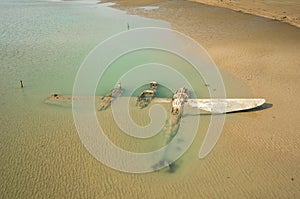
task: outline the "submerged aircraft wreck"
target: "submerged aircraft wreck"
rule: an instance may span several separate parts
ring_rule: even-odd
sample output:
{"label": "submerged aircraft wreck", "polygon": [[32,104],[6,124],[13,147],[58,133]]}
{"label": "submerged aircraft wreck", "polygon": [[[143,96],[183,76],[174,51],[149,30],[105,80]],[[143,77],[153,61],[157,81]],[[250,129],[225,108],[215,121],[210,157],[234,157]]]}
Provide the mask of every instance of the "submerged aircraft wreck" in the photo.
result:
{"label": "submerged aircraft wreck", "polygon": [[97,105],[97,109],[100,111],[106,110],[111,104],[114,100],[121,96],[123,90],[121,86],[121,83],[118,83],[116,88],[114,88],[108,92],[105,96],[78,96],[62,95],[55,93],[45,99],[44,102],[47,104],[60,106],[65,107],[72,107],[72,100],[90,100],[91,98],[95,98]]}
{"label": "submerged aircraft wreck", "polygon": [[[163,100],[163,101],[158,98],[158,102],[169,102],[172,106],[170,116],[166,123],[165,130],[165,145],[169,143],[173,139],[177,133],[179,128],[184,106],[187,105],[193,108],[196,108],[209,113],[214,114],[221,114],[246,110],[252,109],[260,106],[265,103],[265,99],[258,98],[252,99],[194,99],[190,99],[189,90],[184,87],[178,89],[174,94],[171,100]],[[168,165],[170,173],[175,172],[176,167],[175,162],[169,161],[167,156],[164,156],[158,163],[152,166],[154,171],[158,170],[164,165]],[[155,96],[155,92],[147,101],[143,107],[147,106]],[[158,86],[158,82],[150,82],[150,87],[155,83],[155,91]],[[146,90],[141,93],[140,97],[144,95],[144,93],[148,93],[148,90]],[[140,100],[138,97],[137,105]]]}
{"label": "submerged aircraft wreck", "polygon": [[[189,90],[184,87],[178,89],[174,94],[171,100],[168,99],[162,100],[159,98],[158,102],[169,102],[172,104],[172,108],[171,113],[174,115],[181,115],[183,109],[185,104],[191,106],[189,107],[200,109],[200,110],[214,114],[221,114],[246,110],[252,109],[260,106],[265,103],[265,99],[259,98],[244,98],[222,99],[190,99]],[[137,100],[137,105],[139,108],[143,108],[149,105],[152,99],[154,99],[158,85],[158,82],[151,81],[148,89],[144,90],[139,96]]]}
{"label": "submerged aircraft wreck", "polygon": [[[189,90],[186,88],[179,88],[173,95],[172,99],[160,98],[155,98],[157,93],[158,83],[154,81],[149,83],[149,88],[141,92],[141,93],[137,98],[136,106],[139,108],[145,108],[154,100],[159,103],[171,103],[172,107],[171,113],[174,115],[180,115],[185,105],[189,105],[190,107],[199,109],[206,112],[213,114],[222,114],[232,112],[242,111],[252,109],[260,106],[265,103],[265,99],[259,98],[244,98],[222,99],[190,99]],[[99,103],[99,111],[105,110],[110,106],[113,101],[122,95],[122,90],[121,83],[118,83],[116,88],[113,88],[109,93],[102,97],[98,96],[95,97]],[[72,99],[84,99],[89,97],[66,96],[57,94],[53,94],[44,100],[45,103],[50,104],[54,104],[64,106],[71,106]]]}
{"label": "submerged aircraft wreck", "polygon": [[112,101],[121,96],[122,92],[122,90],[121,83],[119,82],[116,88],[112,89],[106,96],[101,97],[100,106],[99,111],[104,110],[105,110],[111,105]]}
{"label": "submerged aircraft wreck", "polygon": [[139,95],[137,99],[136,106],[139,108],[143,108],[149,105],[152,99],[155,97],[158,84],[157,82],[153,81],[149,83],[149,88],[145,90]]}
{"label": "submerged aircraft wreck", "polygon": [[[205,112],[205,113],[216,114],[225,114],[225,113],[241,111],[252,109],[261,106],[265,103],[265,99],[259,98],[248,98],[240,99],[242,98],[228,99],[190,99],[189,90],[184,87],[179,89],[174,93],[172,98],[168,99],[164,98],[156,98],[157,90],[159,85],[156,81],[149,82],[149,87],[143,91],[136,98],[136,107],[140,109],[147,107],[152,101],[156,103],[168,103],[172,105],[169,117],[165,124],[164,130],[165,138],[163,142],[166,146],[174,137],[177,133],[180,125],[180,121],[182,117],[184,107],[189,106]],[[121,83],[118,83],[117,86],[104,96],[96,96],[97,109],[100,111],[106,110],[113,102],[115,100],[122,95],[122,90]],[[88,99],[95,96],[79,96],[66,96],[54,94],[44,100],[45,103],[63,106],[72,106],[72,100],[77,99],[83,100]],[[176,168],[175,162],[169,161],[167,155],[166,155],[156,164],[152,166],[153,170],[154,171],[158,170],[163,165],[169,165],[169,172],[174,172]]]}

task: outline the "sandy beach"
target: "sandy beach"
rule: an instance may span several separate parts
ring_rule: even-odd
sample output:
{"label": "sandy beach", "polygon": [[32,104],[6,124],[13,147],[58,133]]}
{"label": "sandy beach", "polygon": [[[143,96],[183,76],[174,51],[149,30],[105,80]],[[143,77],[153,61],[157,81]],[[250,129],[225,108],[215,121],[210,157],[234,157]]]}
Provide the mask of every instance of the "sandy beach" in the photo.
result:
{"label": "sandy beach", "polygon": [[[199,169],[207,168],[205,177],[200,179],[190,178],[194,183],[195,189],[201,190],[204,195],[209,196],[213,195],[234,198],[240,197],[277,198],[299,198],[300,176],[300,129],[299,114],[300,106],[298,102],[300,95],[300,61],[299,57],[300,47],[300,29],[294,26],[279,21],[234,11],[239,10],[250,12],[249,8],[254,9],[264,3],[270,2],[274,7],[268,5],[271,15],[289,7],[285,12],[291,16],[286,19],[296,19],[288,22],[298,26],[298,2],[284,7],[270,1],[264,1],[250,6],[244,1],[236,1],[229,4],[225,1],[218,3],[211,1],[200,1],[202,2],[224,7],[229,7],[233,9],[214,7],[194,2],[180,1],[152,1],[117,1],[115,7],[125,10],[130,13],[152,18],[165,20],[171,23],[173,28],[184,33],[197,40],[206,49],[218,66],[243,82],[250,88],[251,92],[248,97],[263,97],[271,107],[257,112],[232,114],[228,115],[221,138],[212,153],[203,160],[199,160],[201,166]],[[144,5],[160,7],[158,9],[148,10],[137,8]],[[262,11],[266,7],[261,7],[258,12]],[[280,14],[274,18],[281,18]],[[220,175],[225,177],[220,179]]]}
{"label": "sandy beach", "polygon": [[[86,4],[82,1],[6,1],[1,7],[0,60],[1,69],[0,128],[1,135],[0,146],[0,190],[2,198],[198,198],[300,198],[300,124],[299,120],[300,74],[300,50],[299,3],[295,1],[276,1],[271,0],[255,1],[202,0],[198,2],[175,0],[106,0],[117,3],[113,6],[119,10],[103,7],[90,1]],[[127,22],[131,28],[152,26],[159,27],[170,27],[191,37],[204,47],[222,72],[228,75],[226,86],[228,97],[249,98],[266,98],[266,104],[259,110],[227,114],[225,124],[221,136],[210,154],[203,159],[197,158],[211,119],[211,115],[200,115],[201,123],[191,147],[175,163],[175,167],[172,172],[167,168],[144,174],[124,173],[106,166],[91,155],[81,140],[75,125],[69,96],[58,102],[48,99],[52,93],[71,96],[76,72],[89,52],[100,42],[113,35],[127,30]],[[165,144],[164,129],[151,140],[133,138],[122,131],[116,124],[110,108],[96,112],[97,119],[109,139],[121,148],[139,152],[148,152],[158,149]],[[150,55],[155,55],[153,51],[143,54],[137,52],[115,62],[115,70],[111,70],[108,79],[116,78],[115,71],[122,73],[128,65],[142,63]],[[151,119],[148,114],[151,106],[144,109],[137,109],[135,98],[131,98],[129,112],[136,124],[147,125]],[[182,67],[183,73],[192,74],[176,56],[170,57],[159,52],[161,57],[176,63],[169,62],[175,67]],[[169,103],[163,105],[168,113],[172,109]],[[203,91],[208,90],[204,82],[197,81],[203,87]],[[19,81],[23,79],[24,88],[20,88]],[[113,88],[108,85],[103,91]],[[111,156],[109,151],[103,151]],[[111,85],[116,82],[108,81]]]}
{"label": "sandy beach", "polygon": [[227,8],[242,12],[264,17],[277,20],[284,22],[289,23],[298,27],[300,27],[300,2],[296,0],[290,0],[280,1],[268,0],[252,1],[250,2],[246,0],[233,1],[229,0],[191,0],[193,1],[215,6]]}
{"label": "sandy beach", "polygon": [[[300,26],[300,5],[299,1],[295,0],[290,0],[278,1],[270,0],[252,1],[250,2],[246,0],[240,0],[236,1],[228,0],[189,0],[189,1],[201,3],[203,4],[226,8],[237,11],[263,17],[280,21],[288,23],[298,27]],[[121,6],[125,7],[142,6],[146,6],[158,4],[167,1],[163,0],[146,0],[140,1],[132,0],[134,1],[122,0],[115,1]],[[107,1],[110,2],[112,1]]]}

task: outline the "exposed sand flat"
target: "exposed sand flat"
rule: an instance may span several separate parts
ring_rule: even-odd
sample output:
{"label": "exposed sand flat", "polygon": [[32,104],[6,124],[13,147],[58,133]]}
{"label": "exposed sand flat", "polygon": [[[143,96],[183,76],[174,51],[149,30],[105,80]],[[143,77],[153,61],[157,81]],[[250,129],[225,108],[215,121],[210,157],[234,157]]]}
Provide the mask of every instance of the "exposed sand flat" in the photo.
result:
{"label": "exposed sand flat", "polygon": [[134,6],[148,6],[154,4],[160,3],[164,1],[167,1],[165,0],[121,0],[113,1],[107,0],[103,0],[99,3],[106,2],[116,2],[118,5],[131,7]]}
{"label": "exposed sand flat", "polygon": [[[281,1],[273,0],[261,0],[257,1],[237,0],[189,0],[191,1],[215,6],[222,7],[255,15],[277,20],[291,24],[300,27],[300,2],[297,0],[285,0]],[[157,4],[168,1],[166,0],[141,0],[143,1],[135,0],[116,0],[117,4],[124,7],[157,5]],[[109,0],[105,0],[101,2],[110,2]]]}
{"label": "exposed sand flat", "polygon": [[241,11],[247,13],[256,15],[289,23],[298,27],[300,27],[300,2],[297,0],[280,0],[282,1],[274,0],[261,0],[257,1],[253,0],[254,1],[244,0],[190,0],[193,1],[198,2],[210,5],[227,8],[232,9],[236,11]]}
{"label": "exposed sand flat", "polygon": [[[228,114],[222,134],[216,146],[206,158],[199,160],[198,155],[210,119],[208,115],[201,116],[201,122],[195,140],[187,152],[176,163],[175,173],[169,173],[167,168],[156,172],[145,174],[131,174],[119,172],[104,165],[94,158],[86,149],[78,136],[70,108],[46,105],[36,106],[40,99],[33,100],[32,93],[13,89],[11,93],[18,93],[10,100],[23,100],[13,110],[11,106],[1,104],[0,125],[1,136],[0,147],[0,157],[2,161],[0,165],[1,193],[2,198],[204,198],[300,198],[300,124],[299,120],[300,74],[300,62],[299,58],[300,46],[300,32],[299,28],[277,21],[189,1],[164,1],[160,3],[156,1],[127,0],[126,7],[119,7],[131,13],[169,21],[173,28],[190,36],[204,46],[220,68],[235,76],[240,81],[232,81],[232,85],[241,81],[252,91],[247,92],[238,85],[232,86],[237,89],[235,97],[264,97],[272,107],[259,111]],[[115,123],[110,108],[104,111],[98,111],[97,116],[108,137],[122,148],[140,152],[151,151],[164,145],[164,136],[162,132],[152,140],[134,139],[124,134]],[[150,121],[148,114],[150,107],[143,109],[132,108],[130,113],[134,121],[141,125],[147,125]],[[155,5],[159,9],[147,10],[137,7]],[[70,99],[66,98],[62,104],[70,106]],[[163,106],[170,112],[170,103]],[[135,100],[130,103],[135,107]],[[28,113],[28,108],[33,111]]]}
{"label": "exposed sand flat", "polygon": [[[173,28],[190,36],[196,40],[206,48],[218,66],[243,81],[252,90],[248,97],[264,97],[272,107],[261,111],[231,114],[227,115],[227,118],[222,135],[212,153],[203,160],[194,161],[192,155],[188,155],[191,159],[190,169],[196,171],[193,175],[186,174],[184,180],[166,184],[162,189],[167,188],[171,190],[184,189],[185,196],[198,196],[218,198],[222,197],[239,198],[243,197],[254,198],[297,198],[300,194],[300,128],[299,115],[300,107],[299,103],[300,93],[300,60],[299,56],[300,48],[300,29],[285,23],[242,13],[222,8],[209,6],[195,2],[179,1],[162,1],[161,3],[145,1],[151,5],[160,6],[155,10],[145,10],[137,8],[135,2],[132,7],[129,1],[120,1],[117,7],[124,9],[133,14],[169,21]],[[201,145],[203,137],[199,136],[193,145],[191,150],[197,151],[194,146]],[[167,193],[158,188],[157,193],[162,192]]]}

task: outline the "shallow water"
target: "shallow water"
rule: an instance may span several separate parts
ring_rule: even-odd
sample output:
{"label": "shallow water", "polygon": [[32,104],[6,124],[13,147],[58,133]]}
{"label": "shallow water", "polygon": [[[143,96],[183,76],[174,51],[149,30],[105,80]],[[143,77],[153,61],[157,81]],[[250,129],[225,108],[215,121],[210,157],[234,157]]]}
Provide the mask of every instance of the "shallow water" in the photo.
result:
{"label": "shallow water", "polygon": [[[98,5],[91,1],[66,2],[54,1],[1,1],[0,12],[0,90],[1,124],[0,129],[1,135],[0,154],[1,190],[2,196],[9,198],[16,197],[71,197],[78,196],[85,197],[118,196],[125,195],[130,196],[147,195],[156,191],[150,187],[153,185],[166,195],[176,195],[176,191],[172,191],[168,194],[170,188],[177,185],[179,181],[174,179],[181,179],[191,176],[196,169],[193,165],[197,160],[197,153],[204,134],[198,136],[195,143],[185,156],[178,161],[178,169],[176,175],[169,175],[167,170],[150,174],[141,175],[125,174],[108,168],[97,161],[89,154],[80,141],[74,125],[71,109],[44,104],[43,100],[52,93],[71,95],[74,80],[77,70],[86,56],[97,44],[110,36],[119,32],[127,30],[127,23],[134,28],[147,26],[170,27],[168,23],[127,15],[123,12],[102,5]],[[155,52],[147,51],[137,59],[132,59],[137,56],[133,54],[123,60],[119,60],[114,64],[139,62],[150,54],[154,56]],[[123,140],[128,138],[112,134],[111,137],[122,146],[131,149],[136,149],[132,142]],[[114,83],[110,78],[104,82],[109,86],[99,89],[97,94],[102,94],[108,91]],[[112,121],[109,112],[100,113],[107,128]],[[178,63],[177,59],[168,54],[161,53],[165,60],[170,60]],[[207,91],[202,81],[199,87],[200,94],[207,95]],[[204,125],[199,128],[198,132],[204,132],[208,126]],[[204,116],[202,122],[208,124],[210,117]],[[140,118],[139,112],[133,110],[134,118]],[[24,83],[24,88],[20,89],[19,82],[21,78]],[[148,144],[148,150],[157,146]],[[147,118],[139,121],[148,123]],[[175,184],[166,184],[169,180]],[[162,190],[160,184],[165,184]],[[192,71],[184,71],[188,74]],[[114,78],[118,77],[114,72]],[[155,141],[159,141],[159,135]],[[146,188],[141,184],[147,184]],[[141,143],[136,143],[141,147]]]}

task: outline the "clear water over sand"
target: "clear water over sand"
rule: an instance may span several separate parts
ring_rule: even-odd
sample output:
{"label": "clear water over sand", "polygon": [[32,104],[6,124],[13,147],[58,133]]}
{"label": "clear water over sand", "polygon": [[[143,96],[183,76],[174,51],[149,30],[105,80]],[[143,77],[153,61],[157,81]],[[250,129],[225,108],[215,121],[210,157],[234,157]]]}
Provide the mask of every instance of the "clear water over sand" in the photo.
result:
{"label": "clear water over sand", "polygon": [[[192,147],[183,158],[178,161],[178,168],[175,174],[170,175],[166,170],[154,173],[142,175],[125,174],[108,168],[97,161],[90,155],[81,143],[77,134],[73,121],[71,109],[44,104],[42,100],[52,93],[71,94],[74,78],[79,67],[86,55],[100,42],[112,35],[127,29],[127,21],[133,27],[153,26],[168,27],[170,25],[164,22],[126,15],[122,12],[93,3],[78,2],[15,1],[1,1],[0,12],[0,75],[0,104],[1,110],[0,119],[1,123],[0,128],[1,137],[0,152],[1,192],[6,198],[17,197],[66,197],[83,196],[87,197],[118,196],[126,194],[133,196],[148,195],[154,192],[151,186],[159,187],[162,183],[173,182],[164,188],[165,192],[174,185],[178,184],[180,179],[192,176],[197,169],[194,163],[198,161],[197,154],[205,133],[199,135]],[[134,149],[133,145],[124,142],[125,136],[111,135],[122,146]],[[104,124],[109,125],[112,121],[109,112],[103,112]],[[205,132],[207,125],[199,127],[199,132]],[[21,78],[24,83],[24,88],[20,89],[19,82]],[[210,118],[203,116],[203,122],[207,124]],[[97,93],[102,94],[111,87],[107,87]],[[138,112],[132,114],[138,118]],[[147,117],[142,122],[147,121]]]}

